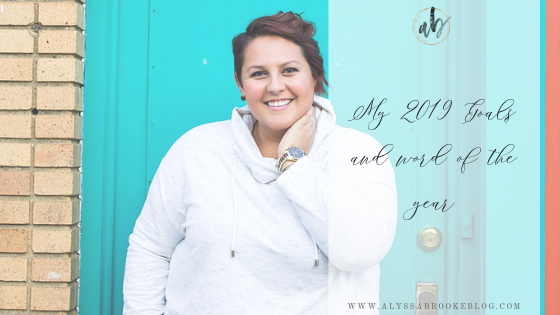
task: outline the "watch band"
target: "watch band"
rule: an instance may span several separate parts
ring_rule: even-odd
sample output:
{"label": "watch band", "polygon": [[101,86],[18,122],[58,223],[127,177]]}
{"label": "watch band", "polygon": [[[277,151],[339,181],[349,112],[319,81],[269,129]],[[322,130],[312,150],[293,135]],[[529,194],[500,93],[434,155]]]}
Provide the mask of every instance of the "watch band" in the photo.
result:
{"label": "watch band", "polygon": [[285,171],[287,169],[284,166],[285,162],[290,161],[295,162],[299,159],[305,156],[306,156],[304,150],[296,146],[289,146],[283,153],[280,157],[278,161],[278,169],[281,173]]}

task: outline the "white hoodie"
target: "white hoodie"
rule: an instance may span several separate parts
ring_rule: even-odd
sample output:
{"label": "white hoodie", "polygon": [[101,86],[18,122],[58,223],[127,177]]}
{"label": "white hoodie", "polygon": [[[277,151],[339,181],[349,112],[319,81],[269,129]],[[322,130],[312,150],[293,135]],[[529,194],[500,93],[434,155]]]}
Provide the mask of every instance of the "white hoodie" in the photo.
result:
{"label": "white hoodie", "polygon": [[352,310],[348,303],[378,303],[379,287],[379,262],[387,253],[394,238],[397,216],[397,197],[393,170],[389,160],[382,164],[353,165],[350,158],[375,157],[383,147],[367,134],[335,125],[335,116],[329,100],[315,96],[314,101],[317,119],[317,131],[311,151],[281,175],[276,169],[276,159],[263,158],[251,134],[255,120],[247,107],[233,109],[232,120],[203,125],[189,131],[174,144],[162,161],[153,180],[144,206],[129,241],[124,283],[124,314],[280,314],[284,315],[311,314],[378,314],[378,307],[361,309],[356,304]]}

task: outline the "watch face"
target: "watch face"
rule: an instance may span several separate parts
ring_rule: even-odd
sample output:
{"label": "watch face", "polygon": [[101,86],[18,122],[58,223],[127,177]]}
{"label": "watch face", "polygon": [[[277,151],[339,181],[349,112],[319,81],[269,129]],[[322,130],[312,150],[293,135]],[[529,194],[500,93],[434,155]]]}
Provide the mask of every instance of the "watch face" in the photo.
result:
{"label": "watch face", "polygon": [[303,150],[301,148],[297,147],[290,147],[288,150],[289,154],[294,158],[298,159],[303,157],[305,155]]}

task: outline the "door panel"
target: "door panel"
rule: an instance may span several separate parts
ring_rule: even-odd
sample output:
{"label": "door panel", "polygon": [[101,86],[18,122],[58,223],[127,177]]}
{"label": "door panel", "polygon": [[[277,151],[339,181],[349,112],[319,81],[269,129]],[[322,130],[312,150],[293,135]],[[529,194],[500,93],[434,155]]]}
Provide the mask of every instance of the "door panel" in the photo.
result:
{"label": "door panel", "polygon": [[148,1],[96,1],[88,4],[86,12],[87,23],[84,98],[84,134],[81,227],[80,293],[79,309],[81,314],[117,314],[122,311],[122,280],[124,256],[135,214],[142,206],[145,195],[145,187],[147,91],[148,32],[149,28]]}
{"label": "door panel", "polygon": [[[476,95],[477,99],[485,97],[484,36],[484,24],[457,27],[455,23],[467,23],[477,16],[484,16],[485,2],[453,3],[446,1],[419,1],[412,5],[404,5],[400,2],[363,1],[359,5],[338,1],[330,1],[329,32],[329,45],[331,89],[330,98],[337,110],[338,121],[341,125],[363,131],[373,136],[384,145],[393,144],[393,149],[389,155],[396,174],[399,203],[399,216],[395,241],[388,255],[381,263],[381,303],[386,303],[387,310],[381,308],[381,314],[415,314],[415,310],[397,310],[395,303],[415,303],[417,283],[437,283],[438,302],[484,301],[484,233],[485,203],[484,186],[485,180],[484,163],[470,166],[465,174],[460,173],[456,161],[458,153],[464,155],[476,145],[485,153],[485,138],[484,123],[465,128],[460,121],[465,114],[462,105]],[[453,34],[439,45],[425,45],[415,38],[411,28],[415,16],[422,10],[433,5],[452,16]],[[376,106],[383,98],[388,100],[379,110],[388,115],[376,129],[376,123],[369,126],[374,114],[359,120],[351,120],[358,106],[367,107],[373,98]],[[425,154],[427,161],[446,144],[453,145],[447,161],[438,166],[431,162],[423,168],[413,161],[396,166],[399,157],[412,158]],[[433,251],[423,250],[417,239],[419,231],[430,226],[438,227],[443,239],[441,246]],[[436,120],[445,112],[436,110],[431,118],[417,118],[418,108],[428,99],[431,105],[441,99],[440,108],[448,99],[453,101],[452,109],[446,119]],[[448,200],[446,212],[420,208],[412,219],[407,220],[414,202],[440,202],[439,207],[444,200]],[[417,109],[406,117],[414,121],[410,123],[400,117],[407,112],[407,104],[414,99],[419,101]],[[471,236],[462,233],[464,222],[467,227],[472,216]],[[461,314],[482,314],[483,310],[460,310]],[[440,310],[438,314],[457,314],[452,310]],[[469,55],[460,52],[469,46]]]}

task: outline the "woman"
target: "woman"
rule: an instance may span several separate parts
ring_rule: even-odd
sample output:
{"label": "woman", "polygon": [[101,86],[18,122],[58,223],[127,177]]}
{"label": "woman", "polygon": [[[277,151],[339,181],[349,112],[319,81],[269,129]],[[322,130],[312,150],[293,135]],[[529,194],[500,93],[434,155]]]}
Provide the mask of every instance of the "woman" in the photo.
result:
{"label": "woman", "polygon": [[[371,137],[361,132],[336,126],[333,108],[328,100],[314,94],[325,94],[323,60],[313,36],[316,29],[297,14],[280,12],[275,15],[258,18],[249,25],[246,31],[233,39],[235,79],[247,107],[233,109],[232,120],[202,125],[188,132],[175,143],[163,160],[152,182],[146,202],[130,239],[124,283],[125,314],[317,314],[353,312],[348,303],[374,303],[378,301],[379,263],[389,250],[395,234],[397,210],[394,176],[391,164],[354,166],[349,160],[354,156],[375,156],[382,146]],[[378,313],[374,308],[368,314]]]}

